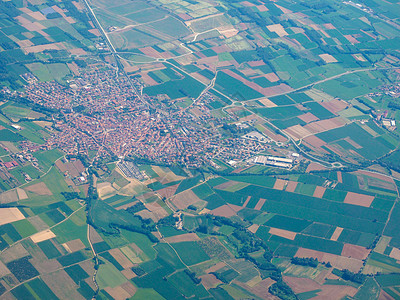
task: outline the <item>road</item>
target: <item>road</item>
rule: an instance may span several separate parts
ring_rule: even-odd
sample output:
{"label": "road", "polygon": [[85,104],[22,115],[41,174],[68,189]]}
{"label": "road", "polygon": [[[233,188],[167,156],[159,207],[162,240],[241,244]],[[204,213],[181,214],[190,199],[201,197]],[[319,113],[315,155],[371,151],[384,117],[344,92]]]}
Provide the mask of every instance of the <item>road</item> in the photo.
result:
{"label": "road", "polygon": [[109,46],[112,53],[116,53],[116,51],[114,47],[106,33],[101,24],[98,20],[93,10],[89,4],[88,0],[83,0],[83,1],[89,12],[94,22],[94,24],[98,29],[104,38],[105,38],[108,45]]}
{"label": "road", "polygon": [[[61,224],[69,219],[76,213],[85,207],[87,206],[85,205],[84,205],[69,215],[68,217],[56,224],[55,224],[47,229],[45,230],[50,230],[55,227]],[[32,235],[31,235],[20,240],[10,245],[1,251],[0,250],[0,254],[1,254],[6,251],[6,250],[23,241],[30,238],[30,237],[34,235],[33,233]]]}
{"label": "road", "polygon": [[[273,128],[286,137],[291,144],[301,153],[310,160],[318,162],[329,168],[335,168],[342,167],[342,164],[338,162],[329,162],[305,152],[288,134],[274,125],[267,119],[260,116],[267,123]],[[349,70],[343,73],[332,76],[315,82],[302,87],[275,94],[274,96],[283,95],[309,88],[321,83],[336,79],[346,75],[376,70],[395,69],[399,69],[400,67],[389,67],[381,68],[375,67],[373,68],[367,68],[363,69]],[[89,0],[83,0],[96,26],[105,39],[109,47],[118,64],[120,59],[124,60],[115,49],[105,31],[98,20],[88,1]],[[212,90],[220,94],[234,103],[238,100],[233,99],[229,96],[215,89],[214,86],[216,79],[216,75],[208,85],[200,81],[178,66],[166,60],[162,60],[162,61],[202,84],[205,88],[202,93],[203,94],[208,91]],[[167,113],[144,100],[141,94],[137,91],[136,87],[124,69],[122,68],[121,72],[127,77],[132,88],[138,98],[146,105],[156,110],[164,115],[168,114]],[[259,100],[257,99],[253,99],[249,100],[241,101],[243,105],[244,109],[252,113],[254,113],[245,106],[245,102]],[[225,109],[236,105],[232,104],[223,108],[226,113]],[[197,101],[201,95],[196,99]],[[196,39],[196,33],[194,39]],[[261,99],[266,97],[262,97]]]}
{"label": "road", "polygon": [[[93,253],[95,261],[95,266],[98,266],[99,264],[98,256],[97,255],[95,251],[92,243],[90,239],[90,231],[91,227],[88,223],[87,228],[87,239],[89,243],[91,249]],[[99,291],[99,286],[96,279],[98,268],[95,267],[94,270],[92,278],[92,280],[96,288],[95,294],[96,296]],[[95,299],[95,296],[93,296],[93,299]]]}
{"label": "road", "polygon": [[[279,93],[270,96],[268,97],[273,97],[288,94],[302,90],[307,89],[316,85],[332,80],[339,78],[343,76],[361,72],[373,71],[376,70],[400,69],[400,67],[373,67],[375,68],[370,68],[351,70],[329,77],[301,87],[287,91]],[[248,100],[240,101],[241,103],[245,103],[251,101],[256,101],[258,100],[268,98],[264,96],[264,97],[257,98]],[[232,105],[228,106],[225,107],[227,107],[234,106]]]}
{"label": "road", "polygon": [[89,0],[83,0],[84,3],[95,26],[98,29],[105,40],[117,64],[118,71],[122,72],[126,77],[127,78],[129,83],[137,98],[144,104],[155,109],[152,105],[143,99],[142,95],[138,92],[136,87],[135,85],[124,69],[125,68],[119,68],[120,60],[121,59],[122,59],[116,50],[108,36],[96,16],[88,1]]}
{"label": "road", "polygon": [[[365,260],[365,262],[367,262],[372,253],[381,240],[386,229],[391,219],[394,209],[399,202],[400,196],[399,188],[398,187],[395,182],[395,180],[399,180],[398,179],[392,176],[384,174],[374,171],[365,170],[366,172],[374,174],[382,175],[389,178],[393,180],[394,184],[396,187],[397,197],[393,204],[393,205],[388,215],[387,219],[383,228],[380,236],[374,247],[373,247],[368,255]],[[363,265],[360,270],[362,273],[365,267],[365,266]]]}

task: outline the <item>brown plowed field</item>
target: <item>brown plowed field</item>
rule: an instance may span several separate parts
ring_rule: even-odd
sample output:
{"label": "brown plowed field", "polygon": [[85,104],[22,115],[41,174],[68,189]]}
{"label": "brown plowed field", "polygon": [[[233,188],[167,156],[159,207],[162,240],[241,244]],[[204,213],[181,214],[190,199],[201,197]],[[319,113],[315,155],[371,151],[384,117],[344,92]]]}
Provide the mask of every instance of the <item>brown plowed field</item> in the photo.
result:
{"label": "brown plowed field", "polygon": [[321,105],[333,113],[336,113],[344,109],[348,106],[348,103],[344,101],[335,99],[332,100],[328,102],[321,102]]}
{"label": "brown plowed field", "polygon": [[343,228],[339,227],[337,227],[333,233],[330,239],[334,241],[338,241],[337,240],[341,234],[343,230]]}
{"label": "brown plowed field", "polygon": [[298,182],[293,181],[289,181],[287,185],[286,190],[288,192],[294,192],[297,186]]}
{"label": "brown plowed field", "polygon": [[286,230],[275,228],[270,228],[269,233],[274,235],[282,237],[290,240],[294,240],[297,234],[294,232]]}
{"label": "brown plowed field", "polygon": [[348,244],[344,244],[344,246],[341,255],[344,256],[358,259],[363,260],[369,255],[370,251],[370,250],[364,247],[356,245]]}
{"label": "brown plowed field", "polygon": [[335,268],[342,269],[347,269],[353,272],[358,272],[363,265],[363,261],[354,258],[350,258],[332,254],[322,252],[314,250],[302,248],[299,248],[295,256],[298,257],[312,257],[316,258],[320,261],[326,262],[330,262]]}
{"label": "brown plowed field", "polygon": [[319,170],[326,170],[326,168],[322,165],[318,163],[313,162],[311,163],[310,163],[306,170],[306,172],[309,172]]}
{"label": "brown plowed field", "polygon": [[283,190],[285,186],[287,183],[287,181],[286,180],[278,179],[277,179],[275,183],[273,188],[279,190]]}
{"label": "brown plowed field", "polygon": [[266,201],[266,199],[260,199],[256,205],[254,209],[256,210],[260,210]]}
{"label": "brown plowed field", "polygon": [[284,281],[292,288],[295,293],[301,293],[314,290],[322,290],[318,294],[318,296],[313,298],[314,299],[328,300],[341,299],[347,296],[353,297],[357,293],[358,289],[350,286],[336,285],[320,285],[314,281],[308,278],[289,277],[285,276]]}
{"label": "brown plowed field", "polygon": [[344,203],[346,203],[361,206],[366,207],[370,207],[370,206],[374,199],[374,196],[367,195],[355,193],[353,192],[348,192],[346,197],[345,198]]}
{"label": "brown plowed field", "polygon": [[211,214],[219,216],[228,217],[228,218],[234,216],[236,213],[237,212],[228,205],[224,205],[210,211],[210,215]]}
{"label": "brown plowed field", "polygon": [[187,190],[174,196],[171,200],[172,203],[179,209],[186,209],[188,206],[193,204],[201,200],[200,198],[196,196],[192,190]]}
{"label": "brown plowed field", "polygon": [[313,194],[313,197],[322,198],[323,194],[325,193],[326,188],[319,186],[317,186]]}
{"label": "brown plowed field", "polygon": [[319,120],[319,118],[318,118],[311,113],[307,113],[299,116],[297,117],[302,120],[307,123],[308,123]]}
{"label": "brown plowed field", "polygon": [[164,239],[168,243],[170,243],[186,242],[193,241],[199,241],[200,239],[197,235],[196,233],[188,233],[180,235],[174,236],[172,236]]}
{"label": "brown plowed field", "polygon": [[44,182],[40,182],[40,183],[35,184],[28,187],[25,187],[24,189],[31,192],[35,193],[39,195],[53,195],[51,191],[48,188]]}

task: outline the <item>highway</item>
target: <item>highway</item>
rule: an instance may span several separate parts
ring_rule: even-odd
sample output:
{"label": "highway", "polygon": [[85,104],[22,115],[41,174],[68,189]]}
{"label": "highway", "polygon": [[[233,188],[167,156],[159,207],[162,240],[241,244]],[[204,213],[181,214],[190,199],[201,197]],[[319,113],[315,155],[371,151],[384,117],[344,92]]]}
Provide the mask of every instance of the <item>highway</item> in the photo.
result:
{"label": "highway", "polygon": [[[124,60],[116,50],[104,29],[101,25],[88,1],[89,0],[83,0],[84,3],[88,10],[88,12],[95,25],[101,33],[117,63],[118,70],[126,76],[135,94],[141,102],[147,106],[152,108],[163,115],[167,115],[168,113],[146,101],[138,91],[135,85],[124,69],[118,67],[121,63],[120,60]],[[273,124],[265,117],[259,116],[262,119],[278,132],[282,135],[286,137],[289,142],[304,156],[329,168],[341,168],[344,166],[339,162],[330,162],[314,156],[304,151],[296,142],[293,138],[284,131],[280,129]],[[210,83],[206,84],[197,79],[187,72],[178,66],[164,59],[156,59],[156,61],[161,61],[167,64],[204,85],[205,87],[199,96],[195,99],[194,103],[199,100],[201,96],[205,94],[207,91],[212,90],[220,94],[230,100],[232,104],[224,107],[223,110],[227,113],[226,108],[234,107],[237,100],[233,99],[229,96],[215,89],[216,76],[212,79]],[[321,83],[339,78],[346,75],[376,70],[399,69],[400,67],[375,67],[371,68],[349,70],[345,72],[326,78],[320,80],[302,87],[275,94],[273,96],[283,95],[309,88]],[[254,113],[250,109],[246,107],[246,102],[258,100],[256,99],[241,101],[242,107],[249,112]]]}

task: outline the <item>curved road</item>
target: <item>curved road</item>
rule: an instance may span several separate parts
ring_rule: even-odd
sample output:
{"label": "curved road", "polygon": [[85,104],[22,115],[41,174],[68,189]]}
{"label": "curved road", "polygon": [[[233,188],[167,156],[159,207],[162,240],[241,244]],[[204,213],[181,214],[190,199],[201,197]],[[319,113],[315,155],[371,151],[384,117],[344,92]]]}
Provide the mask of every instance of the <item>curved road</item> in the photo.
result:
{"label": "curved road", "polygon": [[[332,76],[315,82],[302,87],[275,94],[274,96],[283,95],[302,90],[327,81],[336,79],[346,75],[362,72],[377,70],[400,69],[400,67],[375,67],[373,68],[350,70],[343,73]],[[267,119],[259,116],[288,139],[290,143],[292,143],[297,150],[310,159],[318,162],[329,168],[337,168],[342,167],[342,163],[336,162],[332,163],[313,156],[307,153],[286,133],[274,125]],[[88,10],[94,21],[95,25],[100,31],[109,46],[112,53],[117,61],[122,58],[115,49],[112,43],[97,18],[88,1],[89,0],[83,0]],[[207,85],[200,81],[178,66],[166,60],[164,62],[179,70],[181,72],[204,85],[205,87],[202,94],[209,90],[217,92],[234,103],[237,101],[214,88],[216,77]],[[123,69],[122,71],[128,79],[135,93],[141,101],[150,107],[154,108],[151,104],[144,100],[129,77]],[[248,101],[254,101],[258,99],[253,99],[240,102],[244,104]],[[223,108],[223,110],[236,105],[232,104]],[[252,113],[254,113],[244,105],[243,108]],[[259,100],[266,97],[258,98]],[[164,114],[166,112],[160,111]]]}

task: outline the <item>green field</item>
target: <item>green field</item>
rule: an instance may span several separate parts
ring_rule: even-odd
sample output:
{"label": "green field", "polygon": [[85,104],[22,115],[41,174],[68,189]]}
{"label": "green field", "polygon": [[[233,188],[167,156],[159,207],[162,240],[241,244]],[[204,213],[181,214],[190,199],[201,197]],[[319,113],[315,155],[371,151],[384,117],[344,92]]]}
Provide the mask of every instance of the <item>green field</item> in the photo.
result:
{"label": "green field", "polygon": [[56,149],[52,149],[54,150],[50,150],[41,152],[35,152],[34,155],[38,160],[40,164],[41,165],[45,168],[48,169],[55,161],[61,157],[62,157],[63,153]]}
{"label": "green field", "polygon": [[70,71],[66,64],[60,63],[47,64],[37,63],[27,64],[28,69],[41,81],[53,81],[51,80],[63,81],[63,80],[65,76],[70,74]]}
{"label": "green field", "polygon": [[257,109],[256,108],[255,112],[269,119],[287,119],[295,117],[302,114],[302,113],[297,107],[293,106],[284,106],[282,107],[263,108]]}
{"label": "green field", "polygon": [[175,243],[173,246],[174,248],[185,264],[189,265],[193,265],[204,261],[209,259],[208,255],[204,252],[196,242],[183,242],[179,243]]}
{"label": "green field", "polygon": [[17,133],[15,133],[7,129],[4,129],[0,130],[0,141],[16,142],[24,140],[24,138],[20,135]]}
{"label": "green field", "polygon": [[242,100],[246,100],[263,97],[263,95],[256,91],[252,89],[238,80],[234,78],[223,72],[219,72],[217,76],[216,83],[216,88],[227,95],[240,101]]}
{"label": "green field", "polygon": [[84,244],[88,246],[89,245],[87,240],[86,233],[86,226],[78,226],[73,222],[70,220],[66,220],[66,221],[55,227],[54,227],[52,231],[56,234],[58,243],[63,243],[76,239],[80,239]]}
{"label": "green field", "polygon": [[187,75],[184,79],[171,81],[158,85],[144,88],[144,92],[151,96],[155,96],[159,94],[164,94],[168,95],[168,97],[172,99],[176,99],[186,97],[196,98],[200,94],[204,88],[203,84],[202,84]]}
{"label": "green field", "polygon": [[100,267],[96,278],[100,288],[111,287],[115,287],[120,285],[127,281],[127,279],[109,262],[105,260],[103,265]]}
{"label": "green field", "polygon": [[13,227],[15,228],[22,238],[25,238],[30,236],[37,232],[36,228],[26,219],[25,219],[13,223]]}

